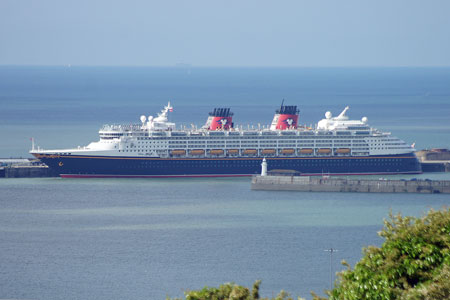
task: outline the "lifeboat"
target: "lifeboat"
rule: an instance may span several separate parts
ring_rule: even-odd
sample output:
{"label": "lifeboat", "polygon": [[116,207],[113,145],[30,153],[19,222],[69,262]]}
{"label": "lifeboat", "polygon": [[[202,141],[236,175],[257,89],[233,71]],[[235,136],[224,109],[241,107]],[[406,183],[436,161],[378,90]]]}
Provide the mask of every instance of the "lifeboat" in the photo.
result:
{"label": "lifeboat", "polygon": [[329,154],[331,153],[331,149],[329,148],[321,148],[317,150],[317,153],[320,154]]}
{"label": "lifeboat", "polygon": [[257,150],[255,149],[245,149],[243,152],[244,155],[255,155],[257,152]]}
{"label": "lifeboat", "polygon": [[222,155],[224,154],[224,150],[220,149],[213,149],[209,151],[209,154],[212,155]]}
{"label": "lifeboat", "polygon": [[275,154],[276,152],[276,150],[274,149],[263,149],[261,152],[261,154],[265,155],[270,154]]}
{"label": "lifeboat", "polygon": [[228,149],[227,152],[229,154],[238,154],[239,152],[239,150],[237,149]]}
{"label": "lifeboat", "polygon": [[291,148],[286,148],[288,149],[283,149],[281,150],[281,154],[289,155],[290,154],[294,154],[295,152],[295,150]]}
{"label": "lifeboat", "polygon": [[300,154],[311,154],[313,153],[313,149],[309,148],[302,148],[304,149],[300,149]]}
{"label": "lifeboat", "polygon": [[348,148],[338,148],[336,151],[336,153],[341,154],[348,154],[350,153],[350,149]]}
{"label": "lifeboat", "polygon": [[184,150],[172,150],[171,153],[173,155],[182,156],[180,155],[185,155],[186,153],[186,151]]}
{"label": "lifeboat", "polygon": [[191,155],[196,155],[194,156],[202,155],[206,152],[205,151],[201,149],[197,149],[193,150],[190,150],[189,153]]}

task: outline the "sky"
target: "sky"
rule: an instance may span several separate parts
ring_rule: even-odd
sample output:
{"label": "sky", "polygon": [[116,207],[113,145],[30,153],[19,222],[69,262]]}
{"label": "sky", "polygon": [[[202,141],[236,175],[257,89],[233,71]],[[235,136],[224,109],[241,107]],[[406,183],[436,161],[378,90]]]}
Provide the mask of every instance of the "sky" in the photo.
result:
{"label": "sky", "polygon": [[206,67],[220,66],[227,67],[247,66],[254,67],[368,67],[450,66],[450,0],[304,0],[228,0],[224,1],[206,0],[145,0],[141,1],[85,0],[68,1],[60,0],[0,0],[0,65],[63,65],[112,66],[173,66],[179,64]]}

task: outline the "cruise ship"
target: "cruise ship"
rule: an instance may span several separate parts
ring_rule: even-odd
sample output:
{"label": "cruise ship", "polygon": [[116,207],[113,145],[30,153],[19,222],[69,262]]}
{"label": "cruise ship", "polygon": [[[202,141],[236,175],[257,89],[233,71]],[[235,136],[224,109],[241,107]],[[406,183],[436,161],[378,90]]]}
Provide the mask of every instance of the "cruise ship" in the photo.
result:
{"label": "cruise ship", "polygon": [[33,147],[30,153],[53,169],[63,178],[116,177],[216,177],[249,176],[260,173],[262,160],[266,158],[268,170],[290,170],[303,175],[363,175],[386,174],[410,174],[421,173],[421,166],[414,153],[414,147],[387,132],[383,132],[369,126],[366,116],[359,120],[352,120],[347,116],[348,106],[335,118],[330,111],[313,128],[299,125],[299,111],[296,106],[282,105],[276,112],[270,126],[244,129],[240,126],[234,126],[232,113],[229,108],[216,108],[210,113],[204,126],[200,128],[177,128],[175,123],[169,122],[168,114],[174,110],[169,102],[156,117],[140,116],[140,124],[130,125],[104,125],[99,132],[100,140],[83,147],[58,150],[45,150]]}

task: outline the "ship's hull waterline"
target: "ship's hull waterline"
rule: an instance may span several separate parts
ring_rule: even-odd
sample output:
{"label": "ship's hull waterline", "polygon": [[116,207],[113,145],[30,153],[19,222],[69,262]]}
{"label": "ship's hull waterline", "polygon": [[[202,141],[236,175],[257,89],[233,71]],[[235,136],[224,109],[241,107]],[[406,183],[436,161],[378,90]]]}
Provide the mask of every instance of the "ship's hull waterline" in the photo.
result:
{"label": "ship's hull waterline", "polygon": [[[63,177],[143,177],[229,177],[250,176],[261,172],[262,157],[205,158],[161,158],[139,157],[117,157],[70,155],[56,155],[36,154],[35,156],[57,172]],[[278,169],[285,170],[294,170],[304,175],[347,175],[416,174],[421,173],[421,167],[414,153],[397,155],[348,157],[335,157],[331,156],[317,157],[296,157],[282,158],[278,157],[266,158],[269,171]]]}

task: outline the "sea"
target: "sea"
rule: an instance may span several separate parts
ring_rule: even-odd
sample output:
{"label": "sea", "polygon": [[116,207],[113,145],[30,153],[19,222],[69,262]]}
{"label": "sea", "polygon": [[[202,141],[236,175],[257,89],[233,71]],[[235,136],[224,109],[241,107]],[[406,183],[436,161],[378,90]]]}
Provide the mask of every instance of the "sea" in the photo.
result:
{"label": "sea", "polygon": [[[23,178],[19,179],[0,179],[0,299],[164,299],[168,297],[183,297],[184,292],[229,282],[249,286],[256,280],[262,280],[261,296],[273,297],[281,290],[309,299],[311,290],[322,296],[336,278],[336,272],[343,270],[342,259],[353,265],[362,257],[364,247],[381,245],[383,241],[378,235],[390,213],[420,217],[431,209],[438,209],[449,205],[449,195],[403,194],[320,193],[250,191],[250,178],[114,179]],[[169,119],[179,127],[201,127],[214,107],[229,107],[234,112],[234,125],[249,128],[270,125],[275,110],[283,103],[300,107],[300,123],[313,127],[329,110],[336,116],[348,105],[348,115],[356,120],[366,116],[371,126],[387,131],[420,149],[450,148],[450,68],[231,68],[163,67],[0,66],[0,158],[28,158],[32,137],[38,147],[47,149],[83,146],[98,139],[98,129],[104,124],[137,124],[141,115],[155,115],[169,100],[175,109]],[[450,173],[425,173],[418,175],[391,176],[391,178],[450,179]]]}

